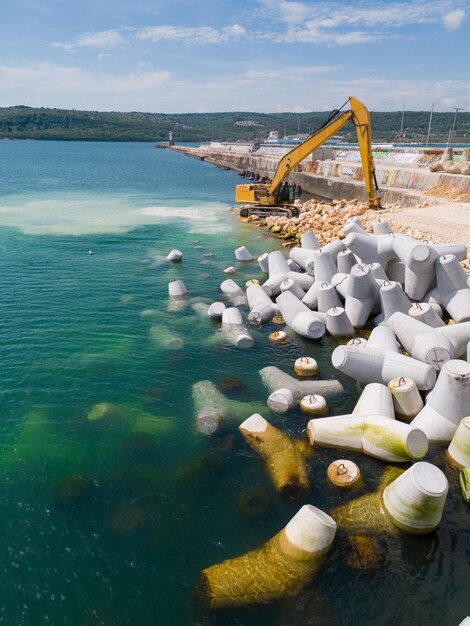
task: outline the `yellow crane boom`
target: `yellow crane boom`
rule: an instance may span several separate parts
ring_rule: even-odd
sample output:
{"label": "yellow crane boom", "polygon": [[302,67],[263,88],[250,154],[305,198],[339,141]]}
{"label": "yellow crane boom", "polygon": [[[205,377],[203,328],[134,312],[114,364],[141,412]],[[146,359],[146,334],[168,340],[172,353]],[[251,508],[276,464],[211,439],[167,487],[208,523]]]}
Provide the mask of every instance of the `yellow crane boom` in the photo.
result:
{"label": "yellow crane boom", "polygon": [[290,173],[300,162],[340,130],[351,120],[355,125],[362,164],[366,189],[370,208],[381,208],[372,155],[370,115],[365,105],[354,97],[349,97],[350,109],[342,113],[337,112],[335,117],[326,123],[317,131],[311,135],[303,142],[284,155],[279,162],[271,184],[256,184],[236,185],[236,201],[268,208],[273,207],[286,206],[286,202],[282,202],[281,190]]}

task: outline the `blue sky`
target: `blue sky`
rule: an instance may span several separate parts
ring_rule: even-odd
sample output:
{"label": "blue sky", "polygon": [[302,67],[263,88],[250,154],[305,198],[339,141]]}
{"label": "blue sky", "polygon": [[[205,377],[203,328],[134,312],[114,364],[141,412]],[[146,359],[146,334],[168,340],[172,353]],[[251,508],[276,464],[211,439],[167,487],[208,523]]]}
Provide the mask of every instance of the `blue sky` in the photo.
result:
{"label": "blue sky", "polygon": [[362,0],[197,0],[1,0],[0,11],[0,106],[23,105],[98,110],[170,112],[245,111],[295,111],[328,110],[341,105],[350,94],[364,101],[370,110],[400,110],[404,100],[406,109],[428,110],[434,101],[436,110],[451,110],[454,105],[470,111],[470,0],[396,0],[391,2]]}

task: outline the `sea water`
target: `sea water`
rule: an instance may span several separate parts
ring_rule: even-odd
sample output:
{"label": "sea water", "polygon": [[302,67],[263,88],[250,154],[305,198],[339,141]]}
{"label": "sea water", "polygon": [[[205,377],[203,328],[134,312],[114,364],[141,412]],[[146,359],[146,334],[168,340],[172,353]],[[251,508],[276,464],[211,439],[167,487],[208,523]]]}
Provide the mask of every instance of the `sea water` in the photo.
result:
{"label": "sea water", "polygon": [[[201,569],[256,548],[279,531],[305,502],[327,511],[375,488],[385,464],[350,453],[366,477],[362,492],[345,493],[327,484],[327,464],[346,453],[332,450],[314,450],[311,471],[312,493],[303,501],[286,502],[273,490],[261,460],[244,444],[235,422],[227,424],[211,438],[195,432],[191,387],[197,381],[210,380],[230,398],[247,402],[290,435],[304,438],[307,419],[297,410],[283,416],[269,413],[259,370],[273,364],[290,373],[295,359],[305,353],[320,362],[320,378],[340,377],[347,392],[330,403],[333,414],[350,411],[358,396],[360,387],[333,370],[329,357],[336,344],[332,337],[309,343],[297,337],[280,346],[267,341],[274,324],[252,330],[256,345],[244,351],[218,341],[217,324],[201,315],[196,304],[219,300],[224,267],[236,265],[235,279],[242,287],[249,278],[264,280],[257,263],[236,263],[233,249],[245,244],[254,256],[282,246],[253,225],[239,224],[230,210],[238,176],[146,143],[14,142],[0,142],[0,238],[1,260],[0,299],[0,573],[0,623],[11,625],[203,625],[226,626],[456,624],[468,613],[469,510],[459,494],[457,473],[447,468],[439,450],[428,457],[445,470],[452,484],[441,526],[437,532],[421,538],[400,536],[381,545],[385,557],[378,569],[362,571],[347,566],[347,536],[338,531],[334,546],[316,580],[299,597],[263,606],[210,613],[193,594]],[[184,280],[192,300],[180,310],[169,308],[167,286],[173,278]],[[265,508],[260,512],[247,510],[242,499],[254,487],[264,490]],[[183,263],[174,266],[164,259],[172,248],[183,250]]]}

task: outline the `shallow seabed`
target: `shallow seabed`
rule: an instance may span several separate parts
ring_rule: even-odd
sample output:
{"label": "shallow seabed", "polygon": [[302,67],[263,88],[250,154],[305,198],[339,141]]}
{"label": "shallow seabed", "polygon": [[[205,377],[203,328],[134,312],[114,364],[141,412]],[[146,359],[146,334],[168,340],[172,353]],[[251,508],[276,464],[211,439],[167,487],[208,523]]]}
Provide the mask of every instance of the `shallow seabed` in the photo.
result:
{"label": "shallow seabed", "polygon": [[[255,608],[208,613],[192,594],[199,572],[203,568],[259,546],[281,529],[303,503],[310,502],[326,511],[376,487],[384,464],[352,454],[367,479],[360,491],[344,493],[327,484],[326,467],[345,453],[316,449],[312,461],[310,498],[288,503],[275,493],[258,458],[244,443],[233,422],[212,438],[195,432],[191,385],[206,378],[219,385],[227,376],[239,379],[239,387],[223,391],[231,398],[263,405],[267,396],[257,371],[271,364],[290,372],[296,357],[307,353],[320,361],[321,377],[335,377],[329,358],[336,341],[304,342],[298,337],[281,346],[267,340],[275,325],[253,331],[256,345],[247,351],[212,342],[217,327],[189,305],[177,313],[168,309],[167,284],[173,277],[183,279],[193,299],[219,300],[224,266],[236,265],[238,284],[261,275],[257,264],[237,264],[232,250],[243,243],[256,255],[280,245],[255,228],[237,224],[229,210],[238,176],[145,144],[2,142],[0,146],[0,245],[3,257],[0,290],[0,400],[1,404],[0,509],[0,623],[28,625],[203,625],[286,626],[427,625],[458,624],[468,612],[468,565],[470,554],[469,511],[460,498],[457,475],[445,465],[440,449],[428,456],[448,474],[451,488],[440,530],[427,537],[378,538],[383,558],[379,568],[363,572],[348,566],[346,536],[338,531],[334,547],[316,581],[297,598]],[[264,489],[270,500],[265,510],[251,517],[240,505],[240,495],[255,486]],[[266,408],[264,416],[292,435],[305,436],[306,419],[299,412],[272,416]],[[330,404],[336,415],[351,410],[360,389],[342,376],[347,393]],[[175,246],[185,253],[182,265],[169,265],[163,257]]]}

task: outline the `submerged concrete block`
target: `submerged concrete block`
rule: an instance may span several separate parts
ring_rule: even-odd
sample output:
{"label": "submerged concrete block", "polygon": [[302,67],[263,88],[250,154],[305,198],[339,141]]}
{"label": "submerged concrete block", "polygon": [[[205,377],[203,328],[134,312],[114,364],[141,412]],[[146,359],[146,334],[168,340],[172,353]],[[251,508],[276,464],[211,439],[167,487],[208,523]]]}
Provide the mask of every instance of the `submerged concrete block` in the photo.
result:
{"label": "submerged concrete block", "polygon": [[235,256],[238,261],[241,261],[248,262],[253,260],[253,256],[251,254],[245,246],[241,246],[235,249]]}
{"label": "submerged concrete block", "polygon": [[283,529],[263,546],[242,556],[224,561],[202,571],[198,594],[210,608],[221,608],[262,603],[298,594],[312,579],[324,561],[324,557],[330,548],[336,533],[336,523],[332,518],[322,511],[311,505],[304,505]]}
{"label": "submerged concrete block", "polygon": [[186,287],[183,281],[175,279],[168,284],[168,289],[169,297],[170,301],[176,301],[187,300],[189,297]]}
{"label": "submerged concrete block", "polygon": [[343,387],[337,380],[299,380],[293,377],[274,366],[269,366],[260,370],[260,375],[263,383],[271,393],[268,402],[268,406],[273,410],[280,412],[285,412],[297,406],[302,398],[307,395],[314,394],[318,394],[329,398],[345,391]]}

